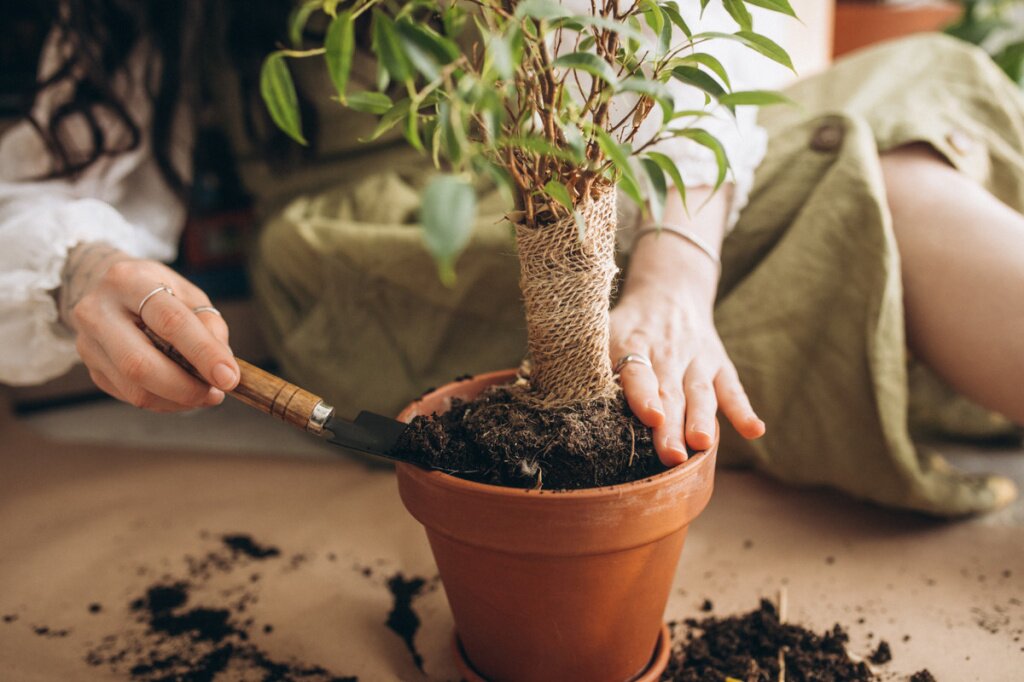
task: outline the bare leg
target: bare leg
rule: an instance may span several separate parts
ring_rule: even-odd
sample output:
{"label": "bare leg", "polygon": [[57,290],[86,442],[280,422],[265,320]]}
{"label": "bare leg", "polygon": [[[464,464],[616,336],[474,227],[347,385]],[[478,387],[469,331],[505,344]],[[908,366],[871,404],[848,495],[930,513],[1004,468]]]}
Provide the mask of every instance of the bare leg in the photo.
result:
{"label": "bare leg", "polygon": [[1019,423],[1024,425],[1024,218],[950,166],[929,147],[915,144],[883,155],[882,166],[901,259],[909,345],[912,352],[959,392]]}

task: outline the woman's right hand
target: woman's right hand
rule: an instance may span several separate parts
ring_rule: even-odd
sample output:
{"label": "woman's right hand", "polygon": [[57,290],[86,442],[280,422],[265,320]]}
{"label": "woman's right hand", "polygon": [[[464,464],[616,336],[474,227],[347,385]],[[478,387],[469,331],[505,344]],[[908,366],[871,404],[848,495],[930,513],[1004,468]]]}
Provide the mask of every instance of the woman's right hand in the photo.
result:
{"label": "woman's right hand", "polygon": [[[160,412],[174,412],[219,404],[224,398],[224,391],[232,390],[239,381],[240,371],[228,343],[228,327],[219,315],[209,311],[194,312],[194,309],[212,305],[205,293],[166,266],[155,261],[136,259],[102,242],[77,245],[69,254],[64,267],[58,298],[62,321],[75,332],[77,350],[97,386],[114,397],[138,407]],[[152,331],[175,347],[199,372],[208,383],[200,382],[155,348],[139,327],[139,306],[145,297],[162,285],[170,286],[174,294],[161,290],[148,299],[141,312],[141,321]]]}

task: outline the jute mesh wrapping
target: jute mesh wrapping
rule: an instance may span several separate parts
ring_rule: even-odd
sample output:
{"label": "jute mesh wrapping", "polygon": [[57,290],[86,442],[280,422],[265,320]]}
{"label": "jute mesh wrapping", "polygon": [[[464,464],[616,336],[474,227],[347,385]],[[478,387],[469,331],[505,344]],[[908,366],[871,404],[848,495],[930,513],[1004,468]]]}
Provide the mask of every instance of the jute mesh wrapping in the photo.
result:
{"label": "jute mesh wrapping", "polygon": [[586,224],[586,233],[581,241],[576,220],[571,216],[555,224],[534,229],[516,225],[521,277],[520,282],[525,304],[531,372],[530,379],[532,398],[548,407],[610,397],[617,393],[609,358],[609,304],[613,279],[617,271],[614,258],[616,217],[616,192],[610,188],[597,198],[579,207]]}

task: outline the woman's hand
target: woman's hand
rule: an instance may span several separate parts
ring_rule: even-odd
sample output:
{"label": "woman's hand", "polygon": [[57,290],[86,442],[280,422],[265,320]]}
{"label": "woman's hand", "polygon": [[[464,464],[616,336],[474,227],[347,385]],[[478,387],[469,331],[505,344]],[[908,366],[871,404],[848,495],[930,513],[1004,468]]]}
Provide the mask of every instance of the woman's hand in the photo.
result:
{"label": "woman's hand", "polygon": [[[712,446],[715,433],[715,415],[719,408],[742,436],[755,439],[765,433],[765,425],[755,413],[713,324],[713,306],[719,274],[716,259],[679,235],[649,232],[634,245],[621,299],[611,314],[611,360],[613,365],[630,353],[649,358],[652,368],[633,361],[621,367],[620,380],[629,405],[640,420],[654,429],[654,445],[663,463],[669,467],[687,460],[686,445],[699,452]],[[725,186],[716,193],[705,187],[689,189],[689,205],[699,207],[688,215],[678,194],[671,190],[665,206],[664,222],[684,229],[715,248],[722,243],[730,202],[730,186]]]}
{"label": "woman's hand", "polygon": [[640,420],[654,429],[654,443],[661,460],[668,467],[687,459],[686,445],[695,450],[705,450],[713,445],[716,413],[719,407],[740,434],[747,438],[758,438],[765,432],[765,426],[753,410],[732,364],[715,329],[709,305],[689,300],[686,291],[674,292],[636,287],[626,293],[611,314],[611,356],[613,362],[630,353],[643,355],[651,360],[653,369],[637,362],[629,362],[621,369],[620,380],[630,407]]}
{"label": "woman's hand", "polygon": [[[209,298],[199,289],[169,268],[157,262],[137,259],[101,242],[78,245],[68,254],[58,298],[61,318],[76,334],[76,347],[97,386],[114,397],[139,407],[161,412],[179,411],[218,404],[224,400],[224,391],[234,389],[241,373],[228,344],[228,327],[219,315],[209,311],[194,312],[195,308],[211,305]],[[199,372],[209,384],[198,381],[156,349],[139,328],[139,306],[145,297],[162,285],[169,286],[175,294],[160,290],[146,301],[140,319],[151,330],[174,346]]]}

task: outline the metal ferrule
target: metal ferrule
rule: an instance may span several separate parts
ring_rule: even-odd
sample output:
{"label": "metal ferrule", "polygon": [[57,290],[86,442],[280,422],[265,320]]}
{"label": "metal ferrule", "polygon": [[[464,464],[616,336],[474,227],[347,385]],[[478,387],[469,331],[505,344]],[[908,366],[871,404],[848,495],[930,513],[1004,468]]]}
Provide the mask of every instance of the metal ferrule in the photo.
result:
{"label": "metal ferrule", "polygon": [[318,435],[322,433],[327,422],[331,418],[334,413],[334,408],[321,401],[313,408],[306,426],[307,431]]}

